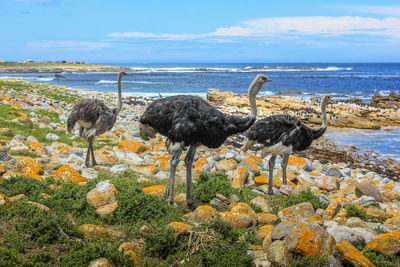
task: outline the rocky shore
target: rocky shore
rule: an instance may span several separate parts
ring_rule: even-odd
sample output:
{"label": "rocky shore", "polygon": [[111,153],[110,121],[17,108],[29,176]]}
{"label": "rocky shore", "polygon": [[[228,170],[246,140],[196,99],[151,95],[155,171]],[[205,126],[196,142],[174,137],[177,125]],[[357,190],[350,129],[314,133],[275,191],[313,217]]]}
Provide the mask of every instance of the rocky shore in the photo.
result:
{"label": "rocky shore", "polygon": [[[288,173],[289,185],[283,185],[279,163],[274,170],[274,196],[266,194],[268,186],[268,159],[261,159],[257,150],[243,154],[240,148],[244,140],[244,135],[233,136],[219,149],[198,148],[193,171],[194,181],[193,195],[203,203],[193,211],[185,207],[185,167],[182,163],[178,165],[174,205],[169,206],[161,198],[168,182],[170,157],[165,146],[165,140],[160,136],[148,142],[143,141],[138,134],[138,119],[152,99],[133,97],[124,98],[122,111],[113,130],[95,139],[95,156],[100,165],[88,169],[84,165],[87,143],[76,134],[70,135],[65,134],[67,116],[75,101],[84,98],[100,98],[111,106],[116,104],[116,94],[89,92],[64,87],[0,79],[0,242],[6,246],[0,250],[0,264],[28,262],[88,266],[121,266],[133,264],[152,266],[165,265],[209,265],[230,266],[233,260],[238,266],[391,266],[398,266],[400,262],[400,199],[399,162],[381,162],[371,157],[361,156],[351,148],[341,149],[323,138],[314,143],[310,149],[289,159]],[[328,105],[330,126],[374,129],[378,126],[400,125],[398,110],[370,105],[333,102]],[[311,126],[321,124],[318,100],[278,96],[258,98],[259,117],[285,112],[296,117]],[[249,113],[247,97],[210,89],[207,99],[222,111],[243,116]]]}

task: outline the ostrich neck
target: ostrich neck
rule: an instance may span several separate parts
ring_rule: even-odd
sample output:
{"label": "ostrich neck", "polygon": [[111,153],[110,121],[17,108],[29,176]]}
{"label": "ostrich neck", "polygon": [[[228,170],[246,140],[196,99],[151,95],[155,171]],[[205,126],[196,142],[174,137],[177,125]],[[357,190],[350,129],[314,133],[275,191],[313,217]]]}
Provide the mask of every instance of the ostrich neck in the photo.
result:
{"label": "ostrich neck", "polygon": [[120,74],[118,77],[118,101],[116,111],[117,111],[116,114],[120,114],[119,113],[122,107],[122,95],[121,84],[121,80],[122,76]]}
{"label": "ostrich neck", "polygon": [[249,93],[248,94],[251,110],[251,115],[249,116],[256,117],[257,115],[257,108],[256,99],[256,95],[261,88],[262,84],[256,83],[252,83],[249,89]]}

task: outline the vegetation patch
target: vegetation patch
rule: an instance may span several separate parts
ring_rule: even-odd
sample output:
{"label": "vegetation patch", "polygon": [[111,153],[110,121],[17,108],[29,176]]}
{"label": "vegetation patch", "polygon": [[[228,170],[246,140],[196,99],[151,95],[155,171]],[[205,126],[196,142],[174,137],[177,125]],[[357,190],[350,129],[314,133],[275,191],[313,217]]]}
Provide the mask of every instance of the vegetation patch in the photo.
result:
{"label": "vegetation patch", "polygon": [[313,256],[302,256],[293,254],[289,254],[288,261],[288,266],[291,267],[303,267],[308,266],[317,267],[321,267],[328,266],[327,260],[326,256],[319,255]]}
{"label": "vegetation patch", "polygon": [[231,184],[226,175],[220,172],[214,173],[206,173],[202,172],[197,180],[193,185],[193,194],[194,198],[202,202],[208,202],[214,198],[217,193],[227,196],[231,194],[237,194],[239,190],[232,188]]}

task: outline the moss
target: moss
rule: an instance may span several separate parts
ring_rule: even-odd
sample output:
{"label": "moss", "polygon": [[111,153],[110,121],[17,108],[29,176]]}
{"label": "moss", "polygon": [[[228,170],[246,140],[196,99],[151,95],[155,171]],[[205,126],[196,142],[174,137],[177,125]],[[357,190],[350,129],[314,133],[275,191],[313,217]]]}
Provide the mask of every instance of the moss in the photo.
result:
{"label": "moss", "polygon": [[193,186],[193,194],[194,198],[200,201],[204,202],[208,202],[214,198],[217,193],[227,196],[234,193],[237,193],[237,190],[232,187],[230,182],[225,174],[219,172],[215,173],[201,173],[196,182]]}
{"label": "moss", "polygon": [[289,254],[288,261],[288,266],[291,267],[302,267],[306,266],[321,267],[327,266],[327,257],[325,256],[320,255],[314,256],[306,256],[306,257],[298,255],[293,254]]}
{"label": "moss", "polygon": [[353,217],[357,217],[365,221],[367,220],[367,216],[366,212],[352,205],[350,205],[346,207],[347,213],[347,218]]}

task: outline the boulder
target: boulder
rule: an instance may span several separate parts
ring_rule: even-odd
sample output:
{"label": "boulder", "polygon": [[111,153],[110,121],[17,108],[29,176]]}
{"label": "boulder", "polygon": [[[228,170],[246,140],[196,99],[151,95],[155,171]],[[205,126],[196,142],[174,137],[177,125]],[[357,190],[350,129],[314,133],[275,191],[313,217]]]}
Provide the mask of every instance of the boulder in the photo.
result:
{"label": "boulder", "polygon": [[352,228],[345,226],[334,226],[326,228],[328,229],[325,230],[330,234],[335,237],[336,242],[340,242],[344,240],[356,246],[363,246],[371,240],[375,235],[371,230],[369,231],[365,228]]}
{"label": "boulder", "polygon": [[396,254],[400,252],[400,231],[395,231],[397,232],[393,232],[382,234],[377,235],[366,245],[365,249],[376,251],[383,254],[383,255],[391,257],[395,256]]}
{"label": "boulder", "polygon": [[279,211],[278,216],[282,221],[292,219],[297,219],[308,218],[315,214],[314,208],[312,204],[308,202],[304,202],[299,204],[280,210],[282,211]]}
{"label": "boulder", "polygon": [[115,186],[111,184],[109,180],[105,180],[98,183],[95,188],[87,193],[87,201],[92,207],[96,209],[96,213],[101,216],[105,216],[111,214],[118,208],[118,204],[115,196],[115,192],[119,192],[118,191]]}
{"label": "boulder", "polygon": [[327,176],[323,176],[321,177],[317,177],[315,180],[315,187],[316,185],[319,189],[324,190],[329,192],[334,190],[338,190],[340,188],[340,184],[338,179],[335,177]]}
{"label": "boulder", "polygon": [[375,267],[375,265],[367,258],[362,254],[364,253],[360,251],[355,247],[348,242],[344,240],[343,241],[337,242],[335,246],[335,248],[340,257],[343,261],[351,266],[370,267]]}
{"label": "boulder", "polygon": [[219,215],[220,220],[233,226],[239,228],[245,228],[249,226],[252,222],[252,221],[249,216],[243,213],[238,212],[234,212],[230,211],[231,212],[220,212]]}
{"label": "boulder", "polygon": [[363,196],[363,195],[372,197],[378,202],[383,202],[383,199],[381,194],[378,188],[374,182],[370,181],[364,181],[364,182],[357,184],[355,191],[356,196],[359,197]]}

